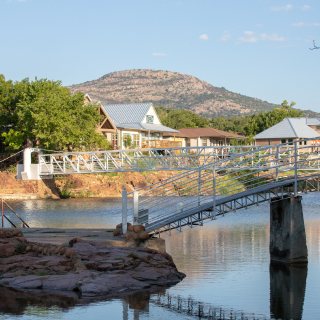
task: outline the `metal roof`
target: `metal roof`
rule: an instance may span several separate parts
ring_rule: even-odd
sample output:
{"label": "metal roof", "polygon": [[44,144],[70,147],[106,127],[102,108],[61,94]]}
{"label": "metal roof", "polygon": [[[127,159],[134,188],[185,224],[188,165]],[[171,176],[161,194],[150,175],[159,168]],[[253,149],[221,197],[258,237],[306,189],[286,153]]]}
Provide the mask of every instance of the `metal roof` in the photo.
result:
{"label": "metal roof", "polygon": [[285,118],[284,120],[273,126],[256,135],[253,139],[259,139],[292,138],[314,138],[320,136],[320,134],[313,129],[308,126],[313,125],[320,124],[320,120],[317,118]]}
{"label": "metal roof", "polygon": [[102,105],[103,108],[117,128],[128,129],[133,129],[147,131],[172,132],[178,132],[178,131],[168,127],[162,125],[152,124],[146,124],[142,122],[150,108],[152,107],[152,103],[135,103],[133,104],[116,104]]}
{"label": "metal roof", "polygon": [[106,112],[112,120],[112,121],[117,122],[122,124],[127,123],[141,123],[152,105],[152,103],[135,103],[133,104],[112,104],[102,105],[102,106]]}

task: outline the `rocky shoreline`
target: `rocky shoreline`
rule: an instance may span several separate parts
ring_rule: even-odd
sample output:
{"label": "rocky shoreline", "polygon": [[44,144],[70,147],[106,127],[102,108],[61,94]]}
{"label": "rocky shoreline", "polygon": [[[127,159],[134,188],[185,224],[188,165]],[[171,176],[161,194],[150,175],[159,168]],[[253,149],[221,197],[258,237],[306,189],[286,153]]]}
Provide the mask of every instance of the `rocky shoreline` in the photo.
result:
{"label": "rocky shoreline", "polygon": [[169,254],[149,248],[132,248],[116,247],[100,244],[93,241],[87,241],[77,238],[73,238],[67,243],[61,246],[28,242],[19,229],[1,229],[0,234],[0,286],[22,291],[33,290],[47,292],[65,292],[76,293],[82,297],[113,296],[119,294],[128,294],[138,291],[160,287],[167,287],[178,283],[186,276],[179,272]]}
{"label": "rocky shoreline", "polygon": [[127,172],[91,174],[81,174],[59,175],[52,179],[34,180],[17,180],[14,173],[8,171],[4,172],[0,172],[0,197],[4,199],[20,200],[27,199],[55,199],[72,197],[73,198],[120,198],[124,186],[128,192],[132,192],[135,187],[138,189],[166,179],[178,173],[177,171],[138,172]]}

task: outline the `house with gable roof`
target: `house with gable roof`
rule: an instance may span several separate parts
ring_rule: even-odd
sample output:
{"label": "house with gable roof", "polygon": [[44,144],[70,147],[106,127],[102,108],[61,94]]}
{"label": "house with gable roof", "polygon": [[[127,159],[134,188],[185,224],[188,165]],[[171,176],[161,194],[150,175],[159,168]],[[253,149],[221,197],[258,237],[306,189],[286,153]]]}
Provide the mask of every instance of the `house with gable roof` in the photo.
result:
{"label": "house with gable roof", "polygon": [[286,118],[282,121],[258,134],[254,137],[256,145],[272,145],[284,143],[291,142],[301,139],[314,138],[314,139],[303,143],[306,145],[320,145],[320,118],[312,118],[300,117],[298,118]]}
{"label": "house with gable roof", "polygon": [[107,139],[111,142],[115,149],[120,149],[124,148],[123,141],[130,134],[133,143],[137,148],[160,147],[180,147],[182,143],[178,142],[169,143],[163,140],[163,133],[168,132],[175,134],[179,132],[178,131],[162,125],[159,117],[152,103],[136,103],[132,104],[110,104],[100,105],[100,113],[106,117],[96,130],[105,135]]}

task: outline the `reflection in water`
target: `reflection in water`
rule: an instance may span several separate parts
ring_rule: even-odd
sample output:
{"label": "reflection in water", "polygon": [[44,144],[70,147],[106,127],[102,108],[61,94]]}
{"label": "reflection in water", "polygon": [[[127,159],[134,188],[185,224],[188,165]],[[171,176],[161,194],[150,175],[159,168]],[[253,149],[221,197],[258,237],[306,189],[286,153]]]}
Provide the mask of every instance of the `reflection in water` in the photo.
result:
{"label": "reflection in water", "polygon": [[298,320],[302,318],[302,314],[305,294],[307,274],[307,265],[296,265],[294,266],[272,263],[270,265],[270,315],[277,319],[291,320],[289,319]]}
{"label": "reflection in water", "polygon": [[[269,247],[269,207],[267,203],[258,206],[228,214],[202,227],[198,227],[173,236],[166,238],[168,252],[172,255],[179,270],[187,275],[182,282],[168,289],[163,289],[159,292],[147,292],[131,295],[125,298],[103,299],[79,299],[76,294],[65,295],[59,299],[50,294],[12,293],[0,289],[0,318],[14,320],[57,319],[69,320],[94,319],[128,319],[151,320],[166,319],[174,320],[197,319],[268,319],[272,318],[283,319],[320,319],[320,309],[318,305],[320,298],[320,199],[319,194],[314,193],[303,196],[304,215],[309,256],[308,272],[304,267],[300,269],[270,266]],[[103,199],[70,199],[60,200],[21,201],[9,204],[24,218],[39,227],[67,227],[80,226],[84,228],[93,228],[114,227],[119,221],[121,214],[121,200]]]}

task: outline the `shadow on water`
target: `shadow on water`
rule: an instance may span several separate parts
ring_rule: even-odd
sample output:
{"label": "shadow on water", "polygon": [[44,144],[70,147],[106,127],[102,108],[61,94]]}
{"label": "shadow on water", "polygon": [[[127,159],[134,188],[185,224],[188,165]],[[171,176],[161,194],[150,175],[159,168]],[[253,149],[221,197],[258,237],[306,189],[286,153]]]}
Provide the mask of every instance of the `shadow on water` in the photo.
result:
{"label": "shadow on water", "polygon": [[286,319],[298,320],[302,318],[304,300],[305,296],[307,273],[307,264],[291,266],[280,264],[270,263],[270,313],[272,318],[288,320]]}

